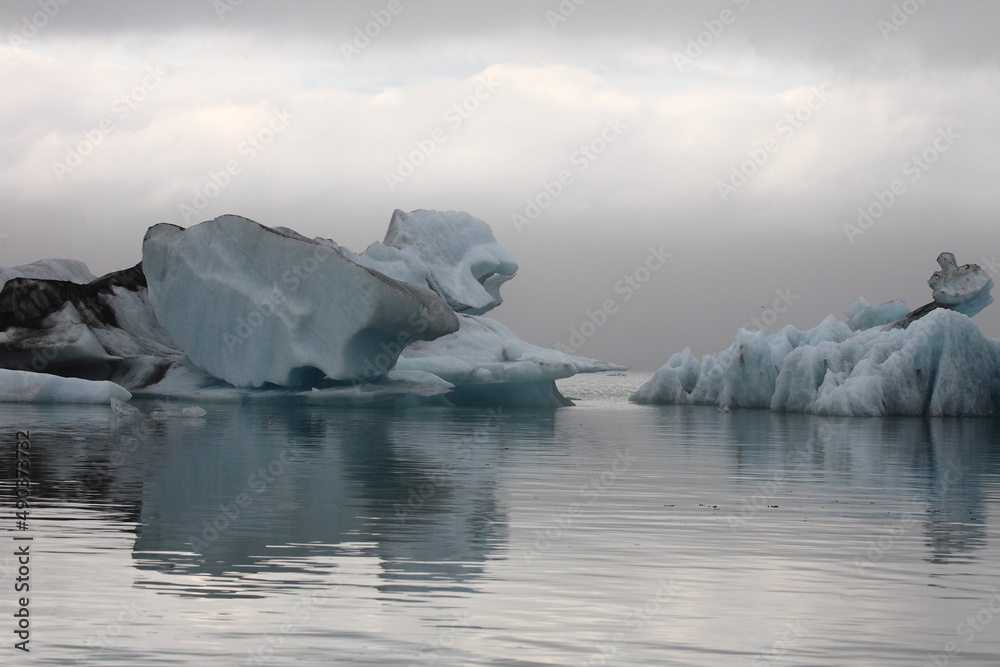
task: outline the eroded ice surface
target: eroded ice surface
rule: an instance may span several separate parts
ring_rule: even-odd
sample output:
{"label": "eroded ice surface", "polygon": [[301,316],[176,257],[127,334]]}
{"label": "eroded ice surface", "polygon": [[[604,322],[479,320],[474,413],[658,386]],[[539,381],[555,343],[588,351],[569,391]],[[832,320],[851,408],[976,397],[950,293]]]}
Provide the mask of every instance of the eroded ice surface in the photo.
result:
{"label": "eroded ice surface", "polygon": [[143,242],[143,266],[156,319],[197,366],[235,386],[297,386],[314,384],[323,378],[345,379],[384,376],[393,365],[403,344],[438,337],[458,329],[457,316],[431,291],[399,282],[347,259],[337,248],[279,230],[270,229],[243,217],[227,215],[186,229],[164,223],[150,228]]}
{"label": "eroded ice surface", "polygon": [[403,282],[426,286],[444,299],[454,311],[472,315],[480,315],[503,303],[499,291],[501,285],[515,275],[518,266],[513,254],[498,244],[488,224],[466,213],[419,210],[408,213],[396,209],[383,242],[370,245],[361,255],[347,254],[355,261]]}
{"label": "eroded ice surface", "polygon": [[831,315],[815,328],[802,332],[791,325],[772,335],[740,329],[733,344],[718,354],[695,359],[689,348],[673,356],[630,399],[638,403],[716,404],[723,410],[738,407],[849,416],[908,415],[956,416],[1000,416],[1000,340],[986,338],[970,318],[991,302],[992,279],[976,264],[958,267],[953,254],[941,253],[937,260],[941,268],[928,281],[935,301],[912,311],[900,300],[871,306],[862,296],[846,312],[846,322],[839,322]]}
{"label": "eroded ice surface", "polygon": [[954,255],[950,252],[940,253],[937,261],[941,268],[932,275],[928,282],[932,290],[934,302],[944,307],[952,309],[972,317],[992,303],[993,298],[990,293],[993,283],[988,273],[976,264],[969,264],[958,266]]}
{"label": "eroded ice surface", "polygon": [[640,403],[694,403],[849,416],[908,415],[956,416],[1000,416],[1000,341],[986,338],[968,316],[946,309],[937,309],[905,328],[870,328],[857,332],[831,316],[808,332],[789,327],[769,336],[740,330],[733,345],[719,354],[695,359],[688,350],[676,355],[630,398]]}

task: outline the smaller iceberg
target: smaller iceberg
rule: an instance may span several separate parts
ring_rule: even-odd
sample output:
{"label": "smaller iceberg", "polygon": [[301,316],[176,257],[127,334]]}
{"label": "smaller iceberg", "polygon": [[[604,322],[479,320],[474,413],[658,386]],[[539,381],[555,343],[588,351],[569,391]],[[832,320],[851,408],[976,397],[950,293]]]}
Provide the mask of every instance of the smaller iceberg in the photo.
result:
{"label": "smaller iceberg", "polygon": [[986,338],[969,317],[990,303],[992,280],[976,265],[957,266],[952,254],[943,252],[938,261],[942,268],[929,279],[935,301],[911,312],[901,300],[871,306],[862,297],[847,311],[845,323],[829,316],[815,328],[802,332],[791,325],[771,335],[741,329],[729,349],[697,360],[688,349],[671,357],[629,400],[643,403],[711,404],[723,409],[741,407],[847,416],[923,415],[934,416],[1000,416],[1000,340]]}
{"label": "smaller iceberg", "polygon": [[50,374],[4,369],[0,369],[0,402],[111,404],[112,400],[127,401],[131,398],[131,393],[119,385],[108,381],[94,381],[78,378],[66,378]]}
{"label": "smaller iceberg", "polygon": [[573,404],[558,392],[554,381],[580,373],[626,370],[626,367],[536,346],[522,340],[502,323],[487,317],[460,315],[460,327],[458,331],[432,341],[414,343],[403,351],[390,378],[396,374],[424,373],[454,386],[447,397],[449,402],[461,405],[486,405],[542,407],[559,407]]}
{"label": "smaller iceberg", "polygon": [[945,251],[937,259],[941,269],[933,274],[929,281],[934,301],[940,307],[948,308],[972,317],[994,301],[990,292],[993,285],[992,279],[982,268],[975,264],[967,264],[959,267],[953,254]]}

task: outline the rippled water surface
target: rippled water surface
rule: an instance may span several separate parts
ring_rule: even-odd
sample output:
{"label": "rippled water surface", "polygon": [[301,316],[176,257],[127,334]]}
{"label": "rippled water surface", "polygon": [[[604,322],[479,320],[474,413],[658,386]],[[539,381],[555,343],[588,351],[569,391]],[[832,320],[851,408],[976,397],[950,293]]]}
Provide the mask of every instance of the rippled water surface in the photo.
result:
{"label": "rippled water surface", "polygon": [[[191,665],[1000,665],[1000,419],[846,419],[626,403],[627,394],[646,378],[636,373],[572,379],[559,384],[579,405],[556,410],[417,409],[370,410],[248,405],[207,405],[204,418],[149,418],[156,405],[137,402],[145,417],[117,420],[105,407],[0,405],[2,517],[0,527],[0,664]],[[15,536],[31,537],[30,654],[15,650]],[[14,443],[16,430],[31,431],[32,495],[26,531],[16,530],[14,510]]]}

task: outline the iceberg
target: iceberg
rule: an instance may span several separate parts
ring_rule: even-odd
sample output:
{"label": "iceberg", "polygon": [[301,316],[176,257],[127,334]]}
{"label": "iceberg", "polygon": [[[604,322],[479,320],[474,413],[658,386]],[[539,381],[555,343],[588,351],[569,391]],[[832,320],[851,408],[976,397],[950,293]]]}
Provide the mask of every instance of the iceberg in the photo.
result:
{"label": "iceberg", "polygon": [[400,356],[394,373],[422,372],[436,377],[454,386],[447,398],[449,402],[462,405],[483,405],[555,407],[573,404],[556,389],[555,381],[583,372],[624,371],[626,367],[577,356],[532,345],[523,341],[501,323],[488,317],[460,315],[460,327],[458,331],[429,342],[418,342],[406,348]]}
{"label": "iceberg", "polygon": [[0,369],[0,402],[64,403],[111,404],[113,400],[126,401],[131,398],[131,393],[119,385],[108,381],[94,381],[77,378],[66,378],[46,373]]}
{"label": "iceberg", "polygon": [[932,275],[928,282],[931,288],[934,302],[940,306],[958,311],[972,317],[993,302],[990,292],[994,282],[982,268],[975,264],[967,264],[959,267],[953,254],[949,252],[939,254],[937,261],[942,269]]}
{"label": "iceberg", "polygon": [[345,254],[356,262],[400,281],[415,285],[424,285],[443,298],[455,312],[473,315],[481,315],[501,304],[500,286],[513,277],[519,266],[510,252],[498,245],[488,224],[463,212],[444,212],[421,210],[405,213],[397,209],[393,214],[383,242],[371,244],[361,255]]}
{"label": "iceberg", "polygon": [[48,258],[25,265],[9,268],[0,268],[0,289],[10,278],[29,278],[65,281],[80,284],[87,284],[96,278],[82,261],[70,259]]}
{"label": "iceberg", "polygon": [[862,297],[847,312],[847,322],[839,322],[831,315],[815,328],[802,332],[791,325],[771,335],[740,329],[732,346],[718,354],[695,359],[688,348],[675,355],[629,398],[637,403],[713,404],[724,410],[740,407],[847,416],[925,415],[932,416],[1000,416],[1000,340],[986,338],[963,309],[977,312],[990,301],[991,279],[983,280],[978,266],[954,268],[952,255],[942,254],[944,276],[935,273],[930,281],[933,291],[947,293],[948,304],[938,301],[909,313],[905,302],[895,301],[871,307]]}
{"label": "iceberg", "polygon": [[83,263],[72,260],[47,260],[0,271],[0,367],[96,382],[110,381],[132,396],[177,398],[193,401],[285,401],[349,405],[390,405],[396,402],[552,406],[570,404],[556,389],[555,380],[580,372],[620,371],[623,367],[531,345],[485,314],[501,303],[500,286],[515,275],[519,266],[511,253],[497,244],[488,224],[463,212],[395,211],[384,239],[357,255],[328,239],[306,237],[287,227],[270,227],[230,214],[185,229],[165,222],[148,228],[140,265],[95,278]]}
{"label": "iceberg", "polygon": [[156,319],[196,366],[235,386],[260,387],[267,383],[282,386],[312,385],[325,377],[339,381],[387,374],[404,346],[412,341],[432,339],[459,329],[456,316],[446,303],[426,288],[400,282],[348,259],[338,246],[308,239],[288,230],[275,230],[238,216],[228,215],[184,229],[165,223],[150,228],[144,239],[142,265]]}
{"label": "iceberg", "polygon": [[91,272],[77,266],[75,276],[67,276],[63,259],[57,264],[41,262],[31,266],[49,269],[22,273],[39,277],[13,276],[6,281],[0,294],[0,367],[94,380],[109,380],[130,389],[157,381],[174,365],[183,363],[183,354],[159,325],[146,298],[146,284],[140,266],[108,274],[85,283],[75,281],[87,279]]}

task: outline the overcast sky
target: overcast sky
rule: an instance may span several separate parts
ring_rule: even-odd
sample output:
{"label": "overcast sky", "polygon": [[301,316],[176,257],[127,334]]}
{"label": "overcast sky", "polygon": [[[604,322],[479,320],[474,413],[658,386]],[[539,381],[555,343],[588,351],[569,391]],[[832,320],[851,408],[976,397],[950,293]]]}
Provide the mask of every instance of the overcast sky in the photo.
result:
{"label": "overcast sky", "polygon": [[[499,242],[516,254],[521,268],[494,314],[531,343],[577,347],[580,354],[651,370],[688,345],[699,354],[721,350],[756,315],[769,333],[789,323],[806,329],[864,296],[873,303],[903,297],[913,308],[930,300],[927,282],[939,251],[953,251],[960,262],[992,262],[1000,253],[1000,39],[1000,4],[984,1],[688,2],[573,0],[302,2],[207,0],[163,3],[5,0],[0,9],[0,267],[48,257],[81,258],[97,275],[138,263],[145,228],[162,221],[188,226],[228,212],[335,240],[357,252],[382,237],[394,208],[463,210],[490,223]],[[976,317],[987,336],[1000,337],[1000,304]]]}

